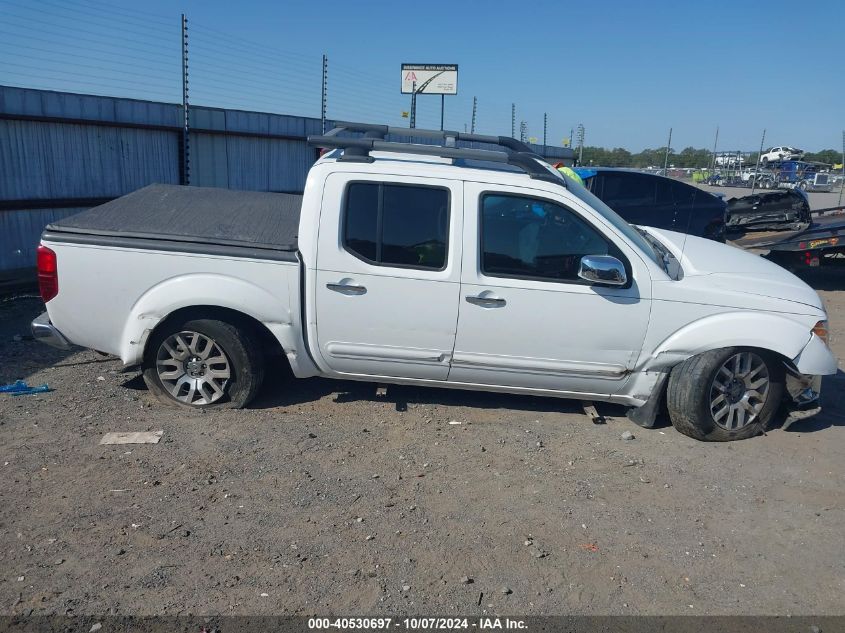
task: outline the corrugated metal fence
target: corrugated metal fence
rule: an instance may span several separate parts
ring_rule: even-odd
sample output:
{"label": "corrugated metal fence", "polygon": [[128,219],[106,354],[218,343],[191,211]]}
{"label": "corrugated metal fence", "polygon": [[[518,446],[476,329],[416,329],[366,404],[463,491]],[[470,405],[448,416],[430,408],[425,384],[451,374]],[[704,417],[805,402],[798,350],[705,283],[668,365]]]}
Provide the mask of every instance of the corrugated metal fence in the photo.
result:
{"label": "corrugated metal fence", "polygon": [[[39,235],[46,224],[152,183],[183,183],[181,105],[137,100],[0,86],[0,282],[31,277]],[[313,118],[195,106],[190,106],[190,184],[258,191],[302,191],[308,170],[318,153],[306,144],[307,135],[321,134],[321,120]],[[571,158],[571,150],[547,146],[544,153],[551,158]]]}

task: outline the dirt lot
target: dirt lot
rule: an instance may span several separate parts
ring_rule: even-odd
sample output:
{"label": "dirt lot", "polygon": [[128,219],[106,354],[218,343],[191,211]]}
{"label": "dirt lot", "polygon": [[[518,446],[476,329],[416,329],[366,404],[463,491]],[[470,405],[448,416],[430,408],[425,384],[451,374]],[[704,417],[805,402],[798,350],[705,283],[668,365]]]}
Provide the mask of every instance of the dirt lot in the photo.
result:
{"label": "dirt lot", "polygon": [[[65,354],[25,339],[28,321],[43,308],[35,298],[0,302],[0,383],[24,377],[32,384],[50,383],[51,393],[20,397],[0,396],[0,557],[0,614],[479,614],[843,614],[845,585],[845,373],[826,380],[820,416],[742,443],[699,444],[668,427],[647,431],[627,421],[618,407],[598,407],[611,417],[606,425],[593,425],[575,402],[393,386],[379,399],[372,384],[289,379],[277,370],[252,410],[192,414],[155,404],[136,374],[121,374],[119,362],[87,351]],[[812,280],[829,306],[836,354],[845,359],[845,277],[825,275]],[[98,446],[104,432],[162,430],[165,436],[159,445]],[[634,432],[633,441],[619,438],[626,429]]]}

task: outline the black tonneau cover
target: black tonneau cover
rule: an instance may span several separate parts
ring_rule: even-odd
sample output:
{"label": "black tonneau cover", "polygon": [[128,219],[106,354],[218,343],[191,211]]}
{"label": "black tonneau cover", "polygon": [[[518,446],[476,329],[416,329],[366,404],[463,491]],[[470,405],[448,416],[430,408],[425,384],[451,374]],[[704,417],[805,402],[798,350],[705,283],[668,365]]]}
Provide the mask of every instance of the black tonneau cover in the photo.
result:
{"label": "black tonneau cover", "polygon": [[[263,250],[272,259],[293,259],[297,248],[297,235],[303,195],[296,194],[252,192],[200,187],[153,184],[104,204],[47,225],[44,239],[115,245],[137,245],[148,248],[170,245],[165,250],[207,251],[224,255],[230,248],[233,254],[247,255],[244,249],[260,257]],[[181,243],[183,249],[173,248]]]}

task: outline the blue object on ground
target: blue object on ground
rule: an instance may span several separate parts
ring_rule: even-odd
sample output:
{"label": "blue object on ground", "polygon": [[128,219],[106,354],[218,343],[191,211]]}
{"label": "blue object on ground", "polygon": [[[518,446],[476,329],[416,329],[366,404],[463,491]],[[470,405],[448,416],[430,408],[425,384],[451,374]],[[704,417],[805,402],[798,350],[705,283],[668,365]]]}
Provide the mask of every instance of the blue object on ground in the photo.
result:
{"label": "blue object on ground", "polygon": [[14,383],[0,386],[0,393],[7,393],[13,396],[25,395],[52,391],[47,384],[30,387],[24,380],[18,380]]}

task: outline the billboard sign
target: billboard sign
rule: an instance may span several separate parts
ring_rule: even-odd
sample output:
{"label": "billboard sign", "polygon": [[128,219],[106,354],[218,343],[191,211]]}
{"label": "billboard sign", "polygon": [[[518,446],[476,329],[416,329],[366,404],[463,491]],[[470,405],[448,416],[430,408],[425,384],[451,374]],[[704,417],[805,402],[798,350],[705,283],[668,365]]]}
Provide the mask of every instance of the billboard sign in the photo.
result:
{"label": "billboard sign", "polygon": [[457,95],[458,64],[401,64],[401,71],[402,75],[401,88],[402,94],[410,94],[416,89],[417,94]]}

